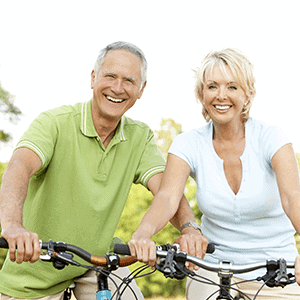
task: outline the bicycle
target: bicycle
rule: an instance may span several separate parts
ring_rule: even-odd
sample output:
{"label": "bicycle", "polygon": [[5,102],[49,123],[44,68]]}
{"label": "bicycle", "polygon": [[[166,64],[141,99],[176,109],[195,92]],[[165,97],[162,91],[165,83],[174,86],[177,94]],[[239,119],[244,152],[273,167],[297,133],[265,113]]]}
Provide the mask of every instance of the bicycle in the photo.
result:
{"label": "bicycle", "polygon": [[[263,281],[262,285],[252,300],[255,300],[264,286],[273,287],[285,287],[286,285],[296,283],[294,275],[287,272],[287,268],[295,268],[294,263],[290,264],[283,259],[282,258],[276,261],[272,260],[267,260],[266,262],[244,265],[235,265],[230,261],[222,260],[217,264],[207,262],[199,258],[180,252],[180,249],[178,245],[168,245],[157,246],[156,254],[159,261],[155,265],[156,269],[163,273],[166,278],[171,278],[182,279],[187,276],[192,279],[207,284],[213,284],[219,287],[217,291],[211,294],[207,299],[208,300],[218,293],[217,300],[226,299],[232,299],[236,300],[241,299],[251,299],[250,297],[233,286],[243,282],[252,281]],[[203,269],[214,272],[217,272],[220,278],[220,283],[214,282],[207,278],[198,275],[194,272],[189,270],[185,267],[186,262],[192,263]],[[266,273],[264,276],[256,278],[252,280],[244,280],[241,282],[231,284],[231,279],[234,274],[238,274],[250,272],[262,268],[266,268]],[[130,255],[130,251],[127,245],[116,244],[114,248],[114,252],[119,254]],[[243,296],[233,298],[230,293],[231,288],[237,291]],[[206,252],[211,254],[214,250],[215,244],[209,244],[209,251]]]}
{"label": "bicycle", "polygon": [[[294,264],[288,264],[282,259],[275,261],[271,260],[266,262],[239,266],[234,266],[232,262],[226,261],[222,261],[218,264],[209,263],[199,258],[181,252],[178,245],[165,245],[157,246],[156,254],[159,260],[155,265],[156,269],[146,274],[141,274],[149,265],[144,265],[134,270],[131,275],[125,278],[119,278],[122,282],[119,287],[116,284],[116,292],[112,295],[108,288],[108,278],[114,282],[112,275],[117,276],[111,272],[123,266],[128,266],[138,261],[131,256],[127,257],[119,257],[118,254],[125,255],[130,255],[129,245],[115,244],[114,249],[114,254],[107,254],[101,257],[92,254],[77,246],[59,242],[57,243],[50,240],[47,242],[40,241],[41,248],[47,251],[39,257],[44,261],[52,262],[54,267],[58,269],[62,269],[69,264],[72,265],[85,268],[96,271],[98,286],[98,290],[96,296],[96,300],[109,300],[113,299],[120,300],[126,288],[130,288],[130,282],[137,278],[150,275],[157,270],[163,273],[166,278],[175,278],[181,280],[187,276],[202,283],[219,285],[219,296],[215,299],[251,299],[241,291],[239,291],[245,298],[233,298],[230,294],[230,289],[239,290],[231,286],[231,279],[234,274],[239,274],[256,270],[265,267],[267,271],[265,276],[254,279],[260,281],[265,281],[252,300],[255,300],[258,294],[264,285],[272,287],[279,286],[284,287],[285,285],[295,283],[294,275],[287,273],[287,268],[294,268]],[[218,273],[220,280],[220,284],[205,279],[184,267],[186,262],[190,262],[204,269]],[[74,254],[92,264],[92,266],[82,265],[73,259]],[[5,239],[0,238],[0,248],[9,248]],[[215,246],[213,243],[208,245],[207,253],[213,253]],[[71,299],[70,290],[65,291],[65,300]],[[209,300],[215,293],[206,298]],[[136,295],[133,296],[138,299]]]}
{"label": "bicycle", "polygon": [[[40,241],[41,249],[47,250],[39,256],[42,261],[51,262],[56,269],[61,270],[67,265],[71,265],[85,268],[89,270],[94,270],[96,273],[98,286],[98,290],[96,294],[96,300],[109,300],[113,299],[120,300],[126,288],[130,288],[136,299],[138,299],[134,292],[130,286],[130,282],[135,279],[145,266],[142,266],[131,273],[132,277],[120,278],[111,272],[121,267],[126,267],[138,261],[131,256],[127,257],[121,257],[116,254],[107,254],[102,257],[94,255],[77,246],[60,242],[53,242],[51,239],[47,242]],[[111,292],[108,288],[108,279],[112,280],[116,287],[115,293],[112,296]],[[87,262],[92,264],[92,266],[88,265],[83,265],[75,260],[73,258],[75,254]],[[4,248],[8,249],[8,243],[4,238],[0,238],[0,248]],[[67,289],[64,294],[64,300],[68,300],[71,299],[71,290]],[[122,282],[118,287],[115,282],[113,276],[118,277]],[[132,275],[134,272],[138,275]]]}

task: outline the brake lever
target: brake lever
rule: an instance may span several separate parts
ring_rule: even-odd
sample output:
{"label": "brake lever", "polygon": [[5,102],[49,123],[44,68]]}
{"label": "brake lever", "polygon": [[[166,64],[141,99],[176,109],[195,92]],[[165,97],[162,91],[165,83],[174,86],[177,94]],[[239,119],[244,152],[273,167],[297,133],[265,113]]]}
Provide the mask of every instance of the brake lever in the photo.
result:
{"label": "brake lever", "polygon": [[288,275],[287,272],[286,261],[282,258],[278,260],[279,267],[279,271],[275,279],[276,282],[282,283],[284,284],[289,281]]}
{"label": "brake lever", "polygon": [[267,272],[263,277],[259,277],[258,280],[262,280],[261,279],[265,282],[267,286],[272,287],[282,287],[282,288],[289,284],[295,283],[297,281],[294,279],[290,279],[295,276],[291,274],[287,274],[287,269],[286,262],[284,259],[280,259],[277,261],[272,261],[274,260],[267,261]]}
{"label": "brake lever", "polygon": [[[165,259],[161,259],[159,265],[156,261],[155,265],[156,269],[163,273],[166,278],[170,278],[183,279],[186,275],[187,272],[191,272],[185,267],[186,258],[186,254],[181,252],[178,252],[179,248],[174,247],[169,244],[166,245],[167,251],[167,255]],[[186,272],[183,271],[185,270]]]}

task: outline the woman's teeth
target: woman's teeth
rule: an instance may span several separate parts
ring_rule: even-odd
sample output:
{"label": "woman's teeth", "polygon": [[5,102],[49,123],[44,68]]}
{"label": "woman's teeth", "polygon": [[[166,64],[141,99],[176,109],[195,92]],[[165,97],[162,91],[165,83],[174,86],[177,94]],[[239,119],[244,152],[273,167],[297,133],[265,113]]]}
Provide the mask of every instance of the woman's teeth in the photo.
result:
{"label": "woman's teeth", "polygon": [[220,110],[225,110],[230,108],[232,106],[223,106],[215,105],[215,109],[216,108]]}

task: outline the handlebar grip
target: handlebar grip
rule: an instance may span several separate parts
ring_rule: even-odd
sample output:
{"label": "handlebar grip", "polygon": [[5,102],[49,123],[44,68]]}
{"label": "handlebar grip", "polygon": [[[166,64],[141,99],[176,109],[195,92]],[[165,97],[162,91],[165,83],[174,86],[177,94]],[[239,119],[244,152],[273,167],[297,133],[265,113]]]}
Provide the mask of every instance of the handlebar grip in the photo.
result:
{"label": "handlebar grip", "polygon": [[215,245],[213,243],[209,243],[207,247],[206,253],[208,254],[212,254],[215,250]]}
{"label": "handlebar grip", "polygon": [[[117,254],[126,255],[131,255],[129,246],[124,244],[115,244],[114,247],[113,252]],[[211,243],[209,243],[207,247],[207,249],[206,253],[211,254],[215,251],[215,245]]]}
{"label": "handlebar grip", "polygon": [[9,247],[8,243],[2,236],[0,239],[0,248],[4,248],[8,249]]}
{"label": "handlebar grip", "polygon": [[129,246],[124,244],[115,244],[113,250],[114,253],[124,255],[131,255]]}

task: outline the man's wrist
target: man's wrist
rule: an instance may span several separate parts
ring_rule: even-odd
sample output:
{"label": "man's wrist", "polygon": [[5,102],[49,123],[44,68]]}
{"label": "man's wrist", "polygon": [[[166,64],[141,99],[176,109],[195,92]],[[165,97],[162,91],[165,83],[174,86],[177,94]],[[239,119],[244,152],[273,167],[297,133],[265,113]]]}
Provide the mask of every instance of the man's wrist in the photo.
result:
{"label": "man's wrist", "polygon": [[199,230],[202,235],[202,232],[200,226],[200,225],[195,222],[188,222],[184,224],[183,224],[180,229],[181,234],[182,233],[183,229],[190,227],[196,230]]}

